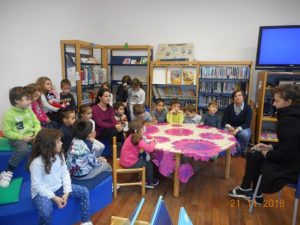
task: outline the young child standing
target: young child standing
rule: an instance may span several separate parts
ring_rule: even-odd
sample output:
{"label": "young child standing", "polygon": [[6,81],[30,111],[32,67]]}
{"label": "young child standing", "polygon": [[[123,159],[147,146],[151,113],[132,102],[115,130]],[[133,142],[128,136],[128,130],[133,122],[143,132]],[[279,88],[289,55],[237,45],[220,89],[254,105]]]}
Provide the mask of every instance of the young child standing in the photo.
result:
{"label": "young child standing", "polygon": [[73,133],[74,138],[67,154],[67,164],[72,178],[72,182],[86,187],[90,189],[97,185],[100,181],[101,177],[101,173],[107,171],[112,171],[111,166],[107,162],[105,158],[101,157],[97,158],[93,146],[94,137],[93,136],[93,125],[90,121],[78,120],[74,126]]}
{"label": "young child standing", "polygon": [[92,118],[92,108],[91,106],[86,104],[87,105],[81,105],[79,109],[79,119],[87,121],[90,121],[93,125],[93,137],[94,135],[93,147],[95,150],[96,157],[100,157],[101,156],[103,151],[105,147],[103,143],[102,143],[96,139],[95,140],[96,135],[95,126],[95,122]]}
{"label": "young child standing", "polygon": [[184,117],[183,112],[180,108],[180,104],[178,100],[179,99],[173,99],[171,102],[171,108],[169,112],[167,114],[167,122],[170,123],[183,123]]}
{"label": "young child standing", "polygon": [[133,106],[136,104],[144,104],[145,102],[145,92],[142,88],[142,83],[136,78],[135,77],[132,81],[131,87],[128,90],[128,104],[130,115],[130,120],[132,120],[134,119]]}
{"label": "young child standing", "polygon": [[128,123],[127,116],[125,114],[125,108],[123,103],[121,102],[116,102],[116,104],[115,102],[113,106],[114,108],[115,114],[115,118],[118,123],[122,124],[123,130],[123,132],[127,132],[128,130]]}
{"label": "young child standing", "polygon": [[81,217],[82,225],[92,225],[89,215],[89,190],[85,187],[79,186],[71,183],[70,175],[67,169],[64,157],[62,153],[61,131],[53,129],[42,129],[37,135],[34,143],[32,147],[32,152],[30,162],[29,160],[31,179],[31,193],[32,199],[38,210],[39,214],[39,224],[50,225],[52,214],[51,216],[54,202],[58,208],[63,208],[67,205],[69,197],[74,197],[80,204]]}
{"label": "young child standing", "polygon": [[154,122],[154,121],[149,112],[145,111],[145,106],[142,104],[137,104],[133,106],[133,111],[135,118],[136,119],[140,120],[144,122],[149,123]]}
{"label": "young child standing", "polygon": [[131,77],[128,75],[124,75],[122,79],[122,84],[119,85],[117,89],[116,96],[116,102],[122,102],[125,108],[125,112],[126,112],[128,97],[128,90],[131,84]]}
{"label": "young child standing", "polygon": [[43,108],[47,115],[50,119],[55,121],[58,123],[60,123],[59,113],[58,112],[60,109],[65,107],[65,105],[59,103],[60,101],[55,92],[51,82],[50,78],[46,77],[40,77],[36,82],[40,89],[41,93],[41,99],[43,106]]}
{"label": "young child standing", "polygon": [[184,112],[185,112],[184,123],[191,124],[200,124],[201,120],[201,116],[196,113],[196,106],[191,104],[189,104],[185,107]]}
{"label": "young child standing", "polygon": [[161,99],[157,99],[155,103],[155,107],[151,114],[154,119],[157,123],[165,123],[166,121],[167,110],[164,108],[165,104],[163,99],[159,98]]}
{"label": "young child standing", "polygon": [[215,127],[221,129],[221,121],[219,117],[216,114],[218,110],[218,103],[215,101],[211,101],[210,103],[209,101],[207,108],[208,108],[208,112],[206,112],[203,116],[201,120],[201,125],[205,125]]}
{"label": "young child standing", "polygon": [[63,135],[62,139],[63,147],[64,152],[66,153],[68,150],[73,138],[73,133],[72,129],[74,124],[76,120],[76,115],[74,110],[70,109],[65,109],[67,110],[63,110],[60,114],[62,122],[60,126],[60,130],[62,131]]}
{"label": "young child standing", "polygon": [[159,184],[159,180],[153,177],[153,165],[151,161],[147,161],[143,158],[139,158],[140,148],[149,153],[154,151],[156,142],[153,139],[150,143],[146,143],[143,139],[144,127],[143,123],[139,120],[132,120],[129,124],[129,129],[127,137],[123,145],[121,150],[120,163],[123,167],[128,168],[138,168],[145,167],[146,171],[146,178],[147,182],[146,187],[149,188],[153,188]]}
{"label": "young child standing", "polygon": [[0,187],[8,187],[13,176],[13,171],[17,168],[19,164],[27,155],[30,151],[29,144],[35,137],[38,132],[41,128],[40,123],[36,116],[30,108],[30,100],[29,100],[26,92],[23,87],[15,87],[9,90],[9,99],[12,106],[4,115],[3,120],[3,130],[4,134],[9,140],[10,145],[15,148],[14,154],[12,156],[9,161],[7,169],[1,173],[0,178]]}
{"label": "young child standing", "polygon": [[76,103],[73,95],[70,93],[71,89],[71,82],[67,79],[63,79],[60,84],[61,86],[60,99],[60,103],[65,105],[65,109],[69,109],[76,110]]}

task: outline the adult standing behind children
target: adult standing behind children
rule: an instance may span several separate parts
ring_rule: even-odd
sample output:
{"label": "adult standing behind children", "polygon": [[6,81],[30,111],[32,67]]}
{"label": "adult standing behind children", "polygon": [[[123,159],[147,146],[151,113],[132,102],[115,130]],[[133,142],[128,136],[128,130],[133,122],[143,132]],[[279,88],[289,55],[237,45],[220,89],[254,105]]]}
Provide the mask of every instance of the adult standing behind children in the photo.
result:
{"label": "adult standing behind children", "polygon": [[35,137],[38,132],[41,128],[40,123],[36,116],[30,108],[30,101],[27,96],[28,94],[23,87],[15,87],[9,90],[9,99],[12,106],[4,115],[3,120],[3,130],[4,134],[9,140],[10,145],[15,148],[15,150],[8,163],[7,169],[1,173],[0,178],[0,187],[8,187],[13,176],[13,171],[17,168],[19,164],[27,155],[30,151],[29,144]]}
{"label": "adult standing behind children", "polygon": [[277,110],[277,127],[276,131],[278,139],[278,143],[273,145],[260,143],[254,146],[254,148],[246,153],[246,164],[244,176],[241,185],[228,192],[228,195],[235,198],[242,198],[247,200],[251,199],[258,180],[259,175],[262,174],[260,189],[258,191],[256,199],[256,204],[261,205],[264,203],[262,193],[274,193],[282,189],[287,183],[297,183],[298,177],[300,170],[300,131],[300,86],[298,85],[287,84],[278,86],[272,89],[274,96],[274,101],[273,106],[275,106]]}
{"label": "adult standing behind children", "polygon": [[76,110],[76,103],[74,97],[71,93],[71,82],[67,79],[63,79],[60,84],[61,88],[60,97],[60,103],[65,105],[65,109],[69,109]]}
{"label": "adult standing behind children", "polygon": [[122,133],[122,128],[123,130],[122,124],[118,123],[115,119],[114,115],[115,115],[113,108],[109,105],[110,99],[110,94],[109,90],[105,89],[99,89],[95,102],[95,105],[92,106],[92,112],[93,116],[92,117],[95,122],[96,128],[96,136],[98,140],[102,141],[107,139],[112,140],[112,136],[117,136],[118,140],[123,134]]}
{"label": "adult standing behind children", "polygon": [[240,154],[244,155],[249,142],[251,137],[251,131],[250,127],[252,116],[252,110],[250,106],[243,100],[245,99],[244,92],[241,90],[237,90],[232,93],[232,97],[233,103],[229,104],[225,109],[223,115],[222,123],[222,127],[224,127],[233,135],[237,138],[239,145],[238,149],[239,153]]}
{"label": "adult standing behind children", "polygon": [[128,90],[128,104],[130,115],[130,120],[133,120],[134,118],[133,106],[136,104],[144,104],[145,102],[145,92],[142,88],[142,82],[141,82],[136,78],[135,77],[132,81],[131,87]]}
{"label": "adult standing behind children", "polygon": [[93,134],[93,125],[90,121],[80,120],[75,123],[73,130],[73,136],[74,138],[67,153],[67,163],[72,179],[73,183],[84,186],[91,189],[99,183],[102,177],[101,174],[106,171],[111,171],[111,167],[104,157],[96,157],[95,150],[93,146],[94,137]]}
{"label": "adult standing behind children", "polygon": [[[89,215],[89,193],[88,188],[77,185],[71,183],[70,175],[66,165],[65,159],[62,153],[61,131],[54,129],[50,129],[44,128],[37,135],[34,143],[32,147],[32,151],[31,158],[29,162],[29,166],[31,177],[31,197],[39,212],[39,224],[46,225],[50,225],[52,216],[53,204],[54,202],[59,209],[66,207],[68,202],[69,196],[74,197],[80,205],[81,217],[82,225],[92,225]],[[64,224],[62,220],[60,224]]]}

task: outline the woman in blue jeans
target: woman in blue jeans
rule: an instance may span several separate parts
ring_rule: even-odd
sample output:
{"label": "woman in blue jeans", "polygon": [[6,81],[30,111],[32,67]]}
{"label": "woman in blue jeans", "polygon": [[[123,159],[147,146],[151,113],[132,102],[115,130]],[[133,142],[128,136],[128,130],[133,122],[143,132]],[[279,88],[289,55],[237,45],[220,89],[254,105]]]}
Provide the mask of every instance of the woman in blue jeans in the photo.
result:
{"label": "woman in blue jeans", "polygon": [[250,139],[251,137],[251,131],[250,127],[252,116],[252,110],[250,106],[244,101],[245,99],[244,92],[241,90],[237,90],[232,93],[232,97],[233,103],[229,104],[225,109],[223,115],[222,123],[222,127],[226,129],[233,135],[236,137],[239,144],[238,153],[244,155]]}

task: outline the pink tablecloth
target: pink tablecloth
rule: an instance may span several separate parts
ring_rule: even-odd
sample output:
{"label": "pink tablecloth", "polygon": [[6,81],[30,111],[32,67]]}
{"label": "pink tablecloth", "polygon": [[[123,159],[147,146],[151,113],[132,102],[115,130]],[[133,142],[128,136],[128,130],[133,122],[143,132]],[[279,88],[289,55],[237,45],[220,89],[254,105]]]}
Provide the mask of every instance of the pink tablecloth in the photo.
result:
{"label": "pink tablecloth", "polygon": [[145,135],[148,138],[155,138],[157,142],[156,148],[159,152],[154,153],[154,157],[153,162],[158,165],[161,173],[166,176],[170,174],[174,169],[174,154],[167,154],[170,153],[179,153],[188,157],[192,157],[196,160],[208,161],[211,158],[217,156],[221,152],[230,148],[232,155],[235,151],[236,140],[234,136],[222,130],[213,127],[203,126],[192,124],[159,124],[155,125],[147,125]]}

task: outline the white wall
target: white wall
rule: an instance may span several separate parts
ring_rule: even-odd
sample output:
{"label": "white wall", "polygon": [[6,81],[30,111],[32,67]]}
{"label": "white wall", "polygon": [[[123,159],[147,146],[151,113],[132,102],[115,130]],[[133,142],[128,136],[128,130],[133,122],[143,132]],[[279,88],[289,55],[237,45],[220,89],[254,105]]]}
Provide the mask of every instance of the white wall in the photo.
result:
{"label": "white wall", "polygon": [[195,60],[255,60],[258,29],[259,25],[277,25],[300,24],[300,0],[294,0],[208,0],[128,0],[124,1],[116,0],[53,0],[49,1],[41,0],[0,0],[0,63],[1,67],[0,94],[1,101],[0,118],[9,107],[8,91],[12,86],[25,85],[36,80],[41,75],[48,75],[55,84],[59,84],[61,77],[60,40],[65,39],[77,39],[102,44],[123,44],[127,42],[131,44],[150,44],[156,48],[158,43],[175,43],[190,42],[195,44]]}

